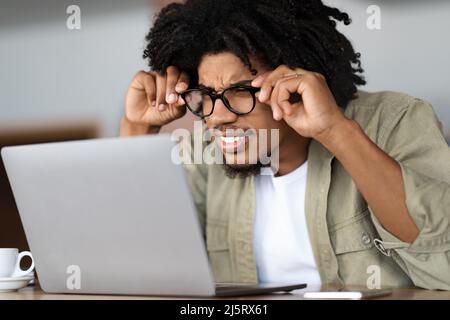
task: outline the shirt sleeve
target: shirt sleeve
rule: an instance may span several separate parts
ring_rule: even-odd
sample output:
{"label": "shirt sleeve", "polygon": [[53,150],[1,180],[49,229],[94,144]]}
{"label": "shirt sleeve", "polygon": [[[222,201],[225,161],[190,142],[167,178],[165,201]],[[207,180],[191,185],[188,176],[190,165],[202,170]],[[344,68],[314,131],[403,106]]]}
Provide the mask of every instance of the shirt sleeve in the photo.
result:
{"label": "shirt sleeve", "polygon": [[413,99],[409,105],[398,113],[386,138],[385,151],[400,164],[406,196],[406,205],[411,216],[420,231],[419,235],[412,244],[403,242],[384,229],[372,212],[372,218],[380,236],[379,245],[386,255],[392,256],[395,260],[409,276],[416,286],[428,289],[435,289],[450,290],[450,149],[443,136],[442,127],[435,114],[430,104],[418,99]]}

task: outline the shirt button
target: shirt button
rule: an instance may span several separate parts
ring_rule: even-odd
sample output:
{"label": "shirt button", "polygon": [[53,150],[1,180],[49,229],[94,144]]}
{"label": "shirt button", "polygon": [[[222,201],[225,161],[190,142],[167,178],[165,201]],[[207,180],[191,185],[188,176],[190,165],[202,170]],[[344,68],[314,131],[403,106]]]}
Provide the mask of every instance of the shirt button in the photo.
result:
{"label": "shirt button", "polygon": [[366,235],[368,234],[364,232],[362,235],[361,241],[362,239],[363,244],[368,245],[371,243],[371,239],[370,236]]}

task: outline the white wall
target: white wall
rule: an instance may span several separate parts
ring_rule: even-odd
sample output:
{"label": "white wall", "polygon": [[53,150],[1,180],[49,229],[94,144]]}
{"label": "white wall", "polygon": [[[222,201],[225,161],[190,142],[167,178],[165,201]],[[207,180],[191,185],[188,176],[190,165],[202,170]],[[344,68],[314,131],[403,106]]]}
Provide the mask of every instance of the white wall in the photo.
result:
{"label": "white wall", "polygon": [[[150,25],[151,15],[148,4],[145,0],[120,1],[116,0],[75,1],[27,0],[17,0],[13,1],[1,0],[0,13],[0,126],[15,126],[31,122],[71,121],[75,119],[96,119],[101,124],[102,134],[106,136],[117,136],[119,120],[123,110],[123,102],[126,89],[134,73],[145,66],[142,56],[145,35]],[[71,4],[78,4],[81,8],[81,30],[68,30],[66,26],[66,8]]]}

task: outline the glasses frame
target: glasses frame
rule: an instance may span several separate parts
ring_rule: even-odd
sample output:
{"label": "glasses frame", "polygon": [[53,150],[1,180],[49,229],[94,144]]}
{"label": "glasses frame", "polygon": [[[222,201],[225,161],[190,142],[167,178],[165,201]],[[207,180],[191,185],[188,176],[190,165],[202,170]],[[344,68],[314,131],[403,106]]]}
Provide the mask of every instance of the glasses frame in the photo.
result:
{"label": "glasses frame", "polygon": [[[240,83],[231,86],[225,89],[221,93],[217,93],[212,90],[208,88],[199,87],[187,90],[180,94],[185,103],[185,105],[193,114],[202,119],[209,117],[214,113],[215,106],[215,102],[220,99],[226,108],[231,112],[239,116],[246,115],[250,113],[255,109],[256,105],[256,93],[262,89],[254,87],[249,84],[245,83]],[[248,91],[252,96],[253,102],[253,106],[249,112],[240,112],[234,109],[233,108],[226,97],[226,92],[235,89],[243,89]],[[196,112],[190,108],[186,100],[186,96],[190,93],[195,91],[201,91],[202,93],[207,95],[211,98],[213,105],[210,113],[206,115],[202,115]]]}

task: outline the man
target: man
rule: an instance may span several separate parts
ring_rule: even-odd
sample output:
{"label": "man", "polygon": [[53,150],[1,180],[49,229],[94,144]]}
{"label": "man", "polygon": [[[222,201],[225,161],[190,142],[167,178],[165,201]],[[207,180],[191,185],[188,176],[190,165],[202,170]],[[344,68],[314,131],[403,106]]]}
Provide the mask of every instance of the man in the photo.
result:
{"label": "man", "polygon": [[[450,152],[431,106],[422,100],[394,92],[367,93],[356,89],[364,83],[359,57],[346,37],[336,30],[336,21],[350,24],[348,15],[317,0],[249,1],[188,0],[183,4],[172,4],[163,9],[147,37],[148,43],[145,54],[153,71],[138,73],[129,88],[121,131],[122,136],[157,134],[162,126],[182,117],[188,109],[201,118],[209,129],[215,129],[215,144],[221,147],[225,160],[225,165],[186,165],[190,185],[199,215],[215,277],[218,282],[273,282],[302,281],[319,284],[333,283],[350,285],[415,286],[432,289],[450,290]],[[275,144],[257,138],[257,156],[278,153],[278,170],[271,175],[258,175],[263,165],[260,158],[253,162],[246,134],[229,134],[230,129],[261,131],[277,130],[279,139]],[[246,154],[247,163],[237,164],[230,160],[238,153]]]}

